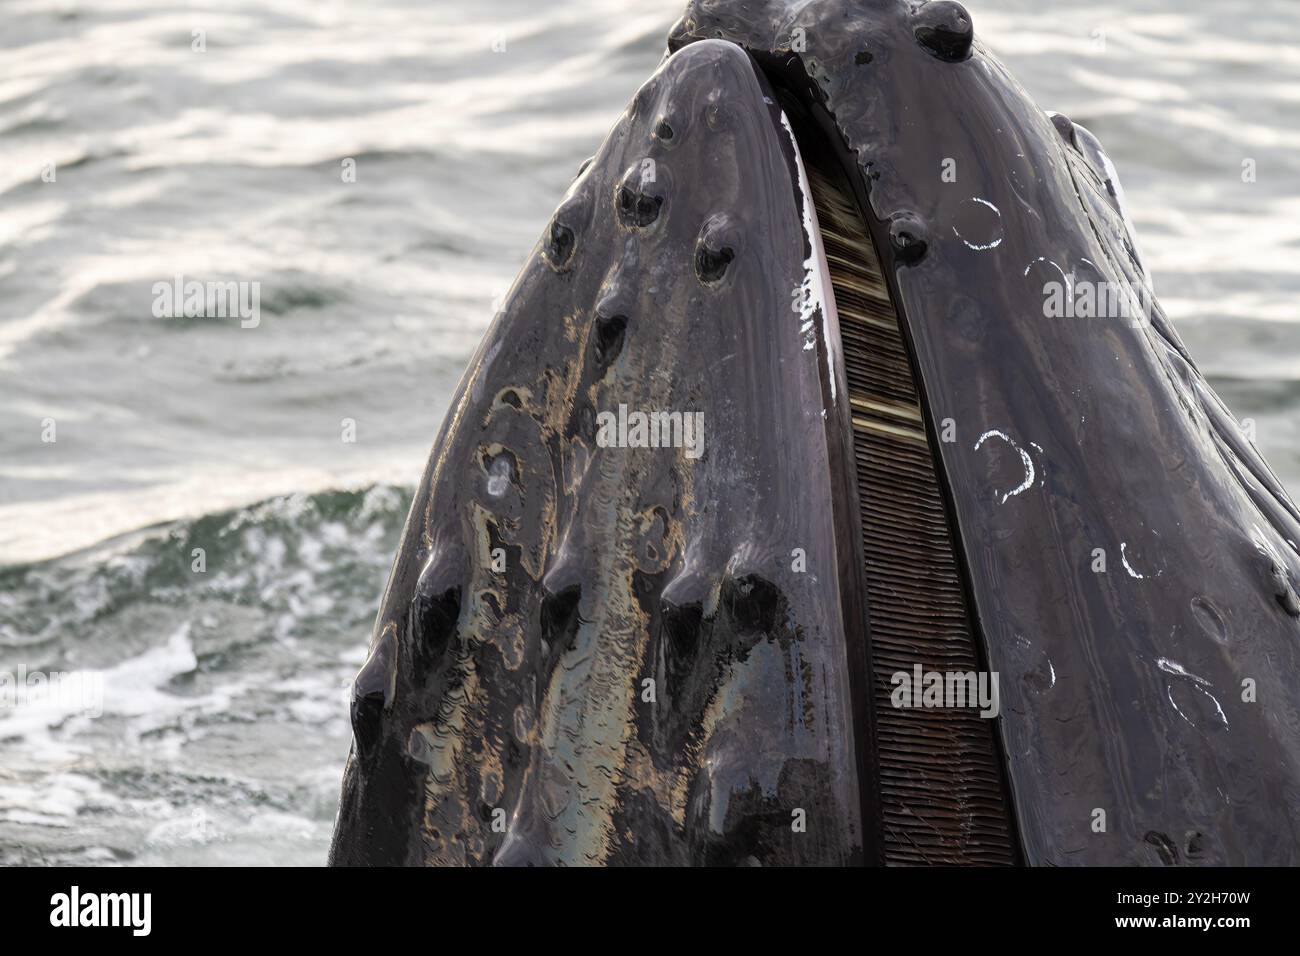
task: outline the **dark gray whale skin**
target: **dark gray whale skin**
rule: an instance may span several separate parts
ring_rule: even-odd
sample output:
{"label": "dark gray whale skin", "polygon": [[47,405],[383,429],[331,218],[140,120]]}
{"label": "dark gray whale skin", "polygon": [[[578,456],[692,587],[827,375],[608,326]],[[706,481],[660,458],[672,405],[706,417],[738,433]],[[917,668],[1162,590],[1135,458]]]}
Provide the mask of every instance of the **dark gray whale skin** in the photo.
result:
{"label": "dark gray whale skin", "polygon": [[[849,863],[863,860],[857,729],[851,683],[863,679],[863,615],[853,562],[841,569],[837,544],[853,531],[842,482],[845,421],[832,405],[823,314],[808,323],[791,306],[810,257],[791,136],[751,59],[735,45],[705,41],[671,59],[646,83],[566,197],[511,291],[459,388],[412,507],[376,627],[371,659],[357,679],[353,709],[355,737],[330,859],[339,864]],[[599,448],[596,415],[619,407],[703,413],[704,454],[692,459],[683,448]],[[507,555],[505,573],[494,572],[489,555],[499,546]]]}
{"label": "dark gray whale skin", "polygon": [[[815,252],[802,227],[805,199],[772,94],[799,101],[841,159],[874,238],[910,347],[985,662],[1000,678],[999,733],[1020,858],[1028,864],[1297,864],[1300,852],[1300,513],[1203,378],[1153,299],[1136,319],[1046,317],[1043,284],[1063,275],[1145,289],[1147,280],[1119,205],[1118,184],[1089,132],[1041,111],[973,36],[966,11],[951,2],[693,2],[669,37],[670,58],[643,89],[565,199],[467,372],[416,497],[353,702],[355,736],[330,860],[335,863],[879,863],[873,721],[865,689],[870,655],[856,541],[859,502],[846,484],[845,394],[833,308],[804,321],[789,305]],[[694,462],[677,450],[595,448],[594,413],[618,406],[704,411],[707,452]],[[488,494],[489,467],[502,450],[511,454],[509,491]],[[510,554],[504,576],[487,569],[485,554],[499,544]],[[642,187],[633,164],[654,158],[656,183]],[[792,571],[792,549],[806,549],[807,573]],[[656,679],[657,703],[640,698],[645,677]],[[493,810],[505,810],[507,832],[492,829]],[[792,833],[791,816],[802,810],[807,832]]]}
{"label": "dark gray whale skin", "polygon": [[[952,418],[957,441],[937,443],[989,666],[1002,675],[1000,729],[1024,859],[1032,864],[1300,863],[1300,619],[1297,509],[1203,379],[1157,304],[1141,321],[1044,318],[1042,288],[1054,260],[1064,271],[1141,287],[1141,266],[1091,137],[1060,117],[1050,122],[971,33],[956,4],[825,1],[817,4],[695,3],[672,31],[670,50],[708,36],[738,43],[817,105],[833,140],[843,145],[878,247],[887,255],[894,300],[906,322],[931,424]],[[1028,477],[1018,451],[1002,438],[978,439],[996,429],[1032,457],[1033,486],[1003,499]],[[801,26],[806,50],[796,56],[781,44]],[[945,159],[955,159],[957,183],[944,182],[939,172]],[[924,253],[906,263],[896,252],[924,241]],[[1093,571],[1095,548],[1108,556],[1105,573]],[[1254,681],[1256,702],[1243,701],[1244,680]],[[906,223],[911,242],[898,243],[899,223]]]}

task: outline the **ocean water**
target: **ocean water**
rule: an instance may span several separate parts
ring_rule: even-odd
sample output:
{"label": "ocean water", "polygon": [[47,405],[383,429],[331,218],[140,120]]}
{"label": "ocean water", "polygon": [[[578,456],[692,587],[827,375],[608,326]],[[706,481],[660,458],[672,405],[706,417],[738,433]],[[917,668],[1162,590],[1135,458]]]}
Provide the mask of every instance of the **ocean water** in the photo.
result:
{"label": "ocean water", "polygon": [[[0,822],[0,862],[219,864],[323,863],[349,738],[345,688],[359,665],[411,492],[454,387],[492,312],[574,174],[657,63],[679,0],[571,0],[565,4],[376,0],[279,0],[209,5],[140,0],[8,0],[0,33],[0,671]],[[976,30],[1045,109],[1062,111],[1097,134],[1118,166],[1155,289],[1193,354],[1285,483],[1300,493],[1300,38],[1300,5],[1288,0],[1090,3],[1041,0],[969,0]],[[154,283],[184,280],[260,282],[261,323],[154,317]]]}

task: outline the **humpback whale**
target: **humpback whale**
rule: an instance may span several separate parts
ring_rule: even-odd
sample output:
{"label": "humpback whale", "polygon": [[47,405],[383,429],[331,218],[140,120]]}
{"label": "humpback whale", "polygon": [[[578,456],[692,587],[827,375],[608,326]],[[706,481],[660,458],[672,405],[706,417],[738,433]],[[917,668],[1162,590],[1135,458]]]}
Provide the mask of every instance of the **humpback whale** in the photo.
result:
{"label": "humpback whale", "polygon": [[[1092,133],[1061,115],[1043,113],[974,34],[969,13],[949,0],[693,0],[668,37],[668,52],[562,199],[463,376],[415,496],[351,703],[354,734],[329,861],[336,865],[1297,864],[1300,849],[1300,512],[1199,371],[1153,295],[1115,169]],[[949,699],[962,683],[998,694],[988,706]],[[632,434],[655,414],[663,428]]]}

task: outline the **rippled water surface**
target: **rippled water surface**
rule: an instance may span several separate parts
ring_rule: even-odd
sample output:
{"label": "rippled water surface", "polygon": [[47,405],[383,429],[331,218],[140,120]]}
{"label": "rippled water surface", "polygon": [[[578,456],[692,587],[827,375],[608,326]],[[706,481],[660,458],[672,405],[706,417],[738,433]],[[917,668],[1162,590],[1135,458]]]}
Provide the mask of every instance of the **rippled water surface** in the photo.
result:
{"label": "rippled water surface", "polygon": [[[358,667],[410,494],[454,386],[494,309],[576,171],[659,60],[678,0],[572,0],[563,4],[294,0],[208,4],[9,0],[0,30],[0,659],[0,671],[99,674],[101,695],[66,678],[0,703],[0,862],[321,863],[328,840],[348,737],[343,689]],[[1158,296],[1233,412],[1254,420],[1257,444],[1293,491],[1300,486],[1300,4],[1293,2],[969,0],[977,32],[1045,108],[1060,110],[1098,134],[1119,169]],[[154,318],[154,284],[182,277],[261,282],[261,324],[245,330],[237,320]],[[343,420],[355,422],[356,442],[343,442]],[[206,571],[193,571],[194,549],[203,548]],[[49,418],[58,441],[40,441]]]}

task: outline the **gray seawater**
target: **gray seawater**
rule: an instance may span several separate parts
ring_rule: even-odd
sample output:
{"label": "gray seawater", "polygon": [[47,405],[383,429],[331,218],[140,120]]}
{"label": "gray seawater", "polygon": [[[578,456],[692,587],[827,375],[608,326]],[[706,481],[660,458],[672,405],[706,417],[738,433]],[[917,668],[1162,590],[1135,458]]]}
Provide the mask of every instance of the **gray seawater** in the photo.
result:
{"label": "gray seawater", "polygon": [[[210,5],[129,0],[9,0],[0,36],[0,674],[77,674],[0,699],[0,861],[201,864],[323,863],[349,738],[344,690],[360,663],[411,492],[455,384],[494,309],[576,171],[659,60],[680,0],[570,0],[564,4],[301,0]],[[1126,0],[1122,3],[968,0],[977,31],[1040,103],[1092,128],[1116,162],[1159,297],[1206,373],[1238,417],[1254,419],[1257,444],[1291,489],[1300,488],[1300,5],[1290,0]],[[261,323],[153,317],[154,284],[175,277],[261,282]],[[355,421],[356,442],[343,442],[343,419]],[[192,570],[193,549],[205,550],[206,571]],[[1254,160],[1255,182],[1241,181],[1245,159]],[[51,418],[57,441],[41,441]]]}

